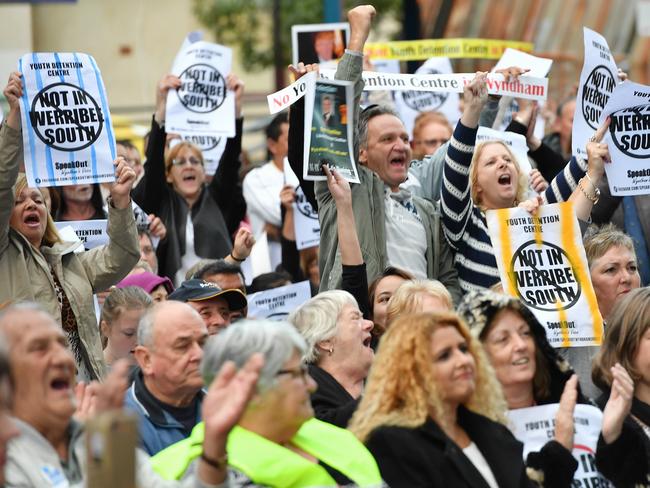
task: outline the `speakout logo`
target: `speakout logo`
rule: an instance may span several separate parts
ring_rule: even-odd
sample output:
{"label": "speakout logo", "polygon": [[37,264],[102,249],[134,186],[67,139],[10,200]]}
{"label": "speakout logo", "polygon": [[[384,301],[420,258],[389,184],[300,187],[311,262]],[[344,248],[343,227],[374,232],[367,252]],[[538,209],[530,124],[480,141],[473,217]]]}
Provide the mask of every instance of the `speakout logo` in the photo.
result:
{"label": "speakout logo", "polygon": [[[438,92],[410,91],[402,91],[400,94],[405,104],[411,109],[419,112],[439,110],[448,98],[449,93],[445,92],[436,93]],[[417,74],[441,74],[438,70],[430,69],[425,72]]]}
{"label": "speakout logo", "polygon": [[534,240],[530,240],[521,245],[513,255],[510,265],[510,275],[516,287],[519,296],[526,306],[545,311],[555,311],[559,308],[565,310],[576,304],[581,294],[581,285],[575,278],[571,261],[569,255],[560,247],[551,243],[542,241],[541,246]]}
{"label": "speakout logo", "polygon": [[225,79],[217,69],[212,66],[205,64],[194,64],[183,71],[179,77],[181,81],[181,85],[177,92],[177,96],[184,107],[193,112],[198,113],[209,113],[218,109],[223,103],[225,99],[227,90]]}
{"label": "speakout logo", "polygon": [[104,116],[99,105],[90,94],[78,86],[68,83],[62,82],[46,86],[33,98],[29,118],[32,127],[37,137],[45,144],[54,149],[68,152],[80,150],[90,146],[100,137],[104,124]]}
{"label": "speakout logo", "polygon": [[318,214],[313,209],[311,205],[308,201],[301,189],[299,188],[296,192],[296,207],[300,213],[306,217],[314,220],[318,220]]}
{"label": "speakout logo", "polygon": [[642,106],[631,107],[612,113],[609,129],[612,140],[618,149],[629,157],[640,159],[646,159],[650,157],[650,105],[640,105]]}
{"label": "speakout logo", "polygon": [[601,113],[608,101],[616,85],[614,76],[606,65],[598,65],[590,73],[583,88],[582,95],[582,113],[585,120],[590,127],[596,131]]}

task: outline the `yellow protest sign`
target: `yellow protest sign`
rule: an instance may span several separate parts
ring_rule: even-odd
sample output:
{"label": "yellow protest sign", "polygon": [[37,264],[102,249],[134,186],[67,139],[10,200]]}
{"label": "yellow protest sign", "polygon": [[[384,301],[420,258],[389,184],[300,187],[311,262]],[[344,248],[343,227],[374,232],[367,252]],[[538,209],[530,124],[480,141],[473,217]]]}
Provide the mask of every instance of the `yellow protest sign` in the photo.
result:
{"label": "yellow protest sign", "polygon": [[434,57],[465,58],[500,59],[506,48],[511,48],[526,52],[532,52],[534,47],[532,43],[518,41],[487,39],[455,38],[453,39],[438,39],[403,41],[397,41],[378,43],[369,43],[365,45],[364,53],[372,59],[394,59],[402,61],[424,60]]}
{"label": "yellow protest sign", "polygon": [[601,345],[603,333],[603,323],[591,281],[578,223],[571,202],[541,206],[537,216],[533,216],[521,208],[491,210],[486,213],[488,228],[505,292],[522,300],[545,328],[549,342],[553,347],[572,347]]}

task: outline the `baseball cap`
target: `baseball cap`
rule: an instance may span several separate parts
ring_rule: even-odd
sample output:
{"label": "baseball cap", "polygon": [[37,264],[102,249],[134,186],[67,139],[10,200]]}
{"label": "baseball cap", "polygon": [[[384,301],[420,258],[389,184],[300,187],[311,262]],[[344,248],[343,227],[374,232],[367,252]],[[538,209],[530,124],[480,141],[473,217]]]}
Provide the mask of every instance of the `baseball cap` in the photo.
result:
{"label": "baseball cap", "polygon": [[222,290],[217,284],[197,279],[191,279],[185,281],[173,292],[169,295],[168,299],[185,302],[191,301],[192,302],[207,300],[218,297],[222,298],[226,300],[231,310],[241,310],[247,306],[247,300],[245,295],[238,289],[234,289]]}

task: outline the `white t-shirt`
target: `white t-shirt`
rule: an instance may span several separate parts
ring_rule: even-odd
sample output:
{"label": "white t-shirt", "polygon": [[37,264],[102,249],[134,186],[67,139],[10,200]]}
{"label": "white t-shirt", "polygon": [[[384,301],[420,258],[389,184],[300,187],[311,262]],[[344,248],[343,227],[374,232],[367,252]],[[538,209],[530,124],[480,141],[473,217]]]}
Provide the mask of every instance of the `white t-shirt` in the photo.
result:
{"label": "white t-shirt", "polygon": [[469,446],[463,449],[465,456],[469,459],[485,480],[490,487],[491,488],[499,488],[499,487],[490,467],[479,449],[474,442],[471,442]]}

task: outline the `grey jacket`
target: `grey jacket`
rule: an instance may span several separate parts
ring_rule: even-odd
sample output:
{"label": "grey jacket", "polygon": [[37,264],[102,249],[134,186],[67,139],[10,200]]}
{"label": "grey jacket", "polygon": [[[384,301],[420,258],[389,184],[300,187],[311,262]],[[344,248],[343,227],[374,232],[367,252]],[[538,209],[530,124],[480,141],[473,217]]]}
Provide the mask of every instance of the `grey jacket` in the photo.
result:
{"label": "grey jacket", "polygon": [[92,293],[107,289],[123,278],[137,262],[140,256],[136,226],[131,208],[117,209],[109,206],[108,231],[109,244],[78,254],[72,252],[78,243],[60,242],[50,247],[46,246],[36,249],[22,235],[11,228],[9,222],[14,203],[13,187],[16,182],[22,154],[22,141],[20,132],[12,129],[4,123],[0,128],[0,283],[0,304],[10,301],[37,301],[60,323],[61,313],[50,268],[54,270],[65,291],[77,321],[80,340],[89,358],[95,376],[101,378],[106,374],[98,325],[93,304]]}
{"label": "grey jacket", "polygon": [[[361,250],[365,262],[369,282],[376,278],[387,265],[385,224],[384,182],[373,172],[364,166],[358,165],[360,184],[352,184],[352,203]],[[440,215],[433,203],[414,196],[413,201],[423,222],[427,238],[427,276],[432,279],[437,279],[445,285],[452,295],[454,301],[458,302],[461,294],[456,271],[453,264],[453,254],[445,239],[440,227]],[[316,182],[315,192],[318,203],[321,232],[320,251],[321,291],[340,288],[342,271],[341,259],[338,245],[336,205],[330,194],[325,182]],[[358,101],[363,87],[362,74],[362,57],[346,54],[338,66],[336,78],[355,81],[355,124],[358,119]]]}
{"label": "grey jacket", "polygon": [[[43,436],[30,425],[17,419],[13,419],[21,434],[9,442],[5,469],[6,487],[27,488],[67,487],[74,488],[85,487],[86,460],[85,439],[83,427],[72,419],[69,429],[69,458],[65,470],[56,450]],[[136,484],[143,488],[225,488],[230,485],[226,482],[220,485],[208,485],[200,481],[197,476],[192,475],[180,481],[171,481],[160,478],[151,468],[148,457],[141,449],[136,449]]]}

